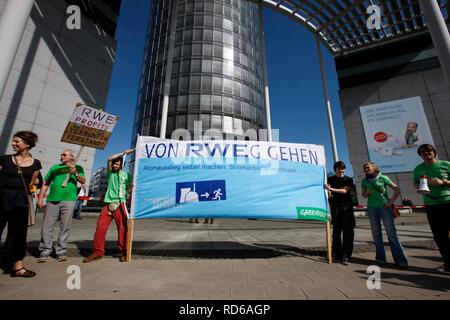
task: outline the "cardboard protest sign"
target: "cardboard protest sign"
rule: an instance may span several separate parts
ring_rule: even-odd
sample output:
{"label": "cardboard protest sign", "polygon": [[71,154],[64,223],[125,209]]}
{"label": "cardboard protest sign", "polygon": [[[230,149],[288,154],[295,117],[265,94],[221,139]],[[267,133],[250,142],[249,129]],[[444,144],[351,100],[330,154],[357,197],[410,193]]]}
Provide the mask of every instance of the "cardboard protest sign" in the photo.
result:
{"label": "cardboard protest sign", "polygon": [[98,149],[104,149],[111,135],[118,118],[114,115],[110,114],[98,109],[83,105],[78,105],[75,109],[60,141],[85,146],[92,147]]}

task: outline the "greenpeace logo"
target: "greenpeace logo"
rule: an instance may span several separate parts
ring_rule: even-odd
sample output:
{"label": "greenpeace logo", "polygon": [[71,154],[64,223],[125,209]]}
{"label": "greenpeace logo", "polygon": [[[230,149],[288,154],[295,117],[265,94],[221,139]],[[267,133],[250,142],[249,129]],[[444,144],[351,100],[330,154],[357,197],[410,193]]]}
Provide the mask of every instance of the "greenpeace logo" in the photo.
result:
{"label": "greenpeace logo", "polygon": [[313,209],[301,209],[299,212],[300,215],[305,216],[315,216],[320,215],[318,216],[323,216],[327,213],[317,210]]}
{"label": "greenpeace logo", "polygon": [[320,208],[308,207],[297,207],[297,219],[312,220],[317,220],[325,222],[328,220],[328,212],[325,210]]}

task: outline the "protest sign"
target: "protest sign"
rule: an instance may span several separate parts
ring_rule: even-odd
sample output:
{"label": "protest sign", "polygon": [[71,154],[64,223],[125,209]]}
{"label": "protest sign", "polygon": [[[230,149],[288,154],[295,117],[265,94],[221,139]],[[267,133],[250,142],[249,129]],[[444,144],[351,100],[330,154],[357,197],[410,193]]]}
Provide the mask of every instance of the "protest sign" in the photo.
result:
{"label": "protest sign", "polygon": [[328,221],[328,205],[324,185],[326,180],[324,146],[313,145],[255,141],[184,141],[167,140],[141,136],[137,139],[133,198],[130,215],[132,219],[151,218],[188,218],[193,217],[303,219],[309,220]]}
{"label": "protest sign", "polygon": [[72,115],[61,139],[61,142],[71,143],[103,150],[107,143],[117,121],[117,117],[104,111],[83,105],[78,105],[75,109]]}

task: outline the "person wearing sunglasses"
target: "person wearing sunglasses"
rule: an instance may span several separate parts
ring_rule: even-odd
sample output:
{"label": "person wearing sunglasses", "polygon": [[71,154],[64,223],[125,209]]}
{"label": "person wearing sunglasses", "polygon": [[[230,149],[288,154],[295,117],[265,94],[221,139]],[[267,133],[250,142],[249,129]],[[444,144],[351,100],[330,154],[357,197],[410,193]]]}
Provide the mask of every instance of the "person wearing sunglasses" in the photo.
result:
{"label": "person wearing sunglasses", "polygon": [[[65,150],[61,153],[60,160],[62,162],[51,167],[44,179],[45,181],[38,198],[38,207],[42,209],[44,206],[43,199],[49,187],[50,188],[45,209],[45,213],[42,225],[41,234],[41,238],[39,246],[40,254],[38,262],[43,263],[49,261],[51,255],[53,250],[53,235],[55,226],[58,220],[60,221],[60,233],[57,240],[55,248],[58,262],[62,262],[67,260],[66,252],[67,244],[69,237],[73,211],[78,197],[77,184],[84,184],[86,181],[83,168],[79,165],[75,164],[75,157],[72,150]],[[67,184],[65,183],[68,175],[69,177]]]}
{"label": "person wearing sunglasses", "polygon": [[434,146],[430,144],[422,144],[417,151],[418,155],[422,158],[423,162],[416,167],[413,172],[413,180],[415,189],[419,189],[420,183],[420,179],[426,178],[428,187],[431,192],[423,194],[423,199],[428,220],[435,241],[439,249],[441,255],[445,264],[437,269],[444,272],[450,272],[450,241],[449,237],[450,225],[450,161],[437,160],[437,152]]}

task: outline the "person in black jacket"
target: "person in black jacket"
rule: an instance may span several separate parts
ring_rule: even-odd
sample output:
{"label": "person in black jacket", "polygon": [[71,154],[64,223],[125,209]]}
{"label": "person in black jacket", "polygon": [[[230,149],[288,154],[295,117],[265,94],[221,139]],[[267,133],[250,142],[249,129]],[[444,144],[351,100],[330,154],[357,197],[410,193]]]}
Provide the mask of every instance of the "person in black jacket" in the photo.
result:
{"label": "person in black jacket", "polygon": [[342,264],[348,265],[352,254],[353,248],[355,221],[351,190],[353,187],[353,179],[344,175],[346,167],[344,162],[339,161],[334,164],[335,175],[328,178],[326,188],[329,192],[329,201],[331,210],[333,230],[332,241],[332,250],[334,259],[341,260]]}

